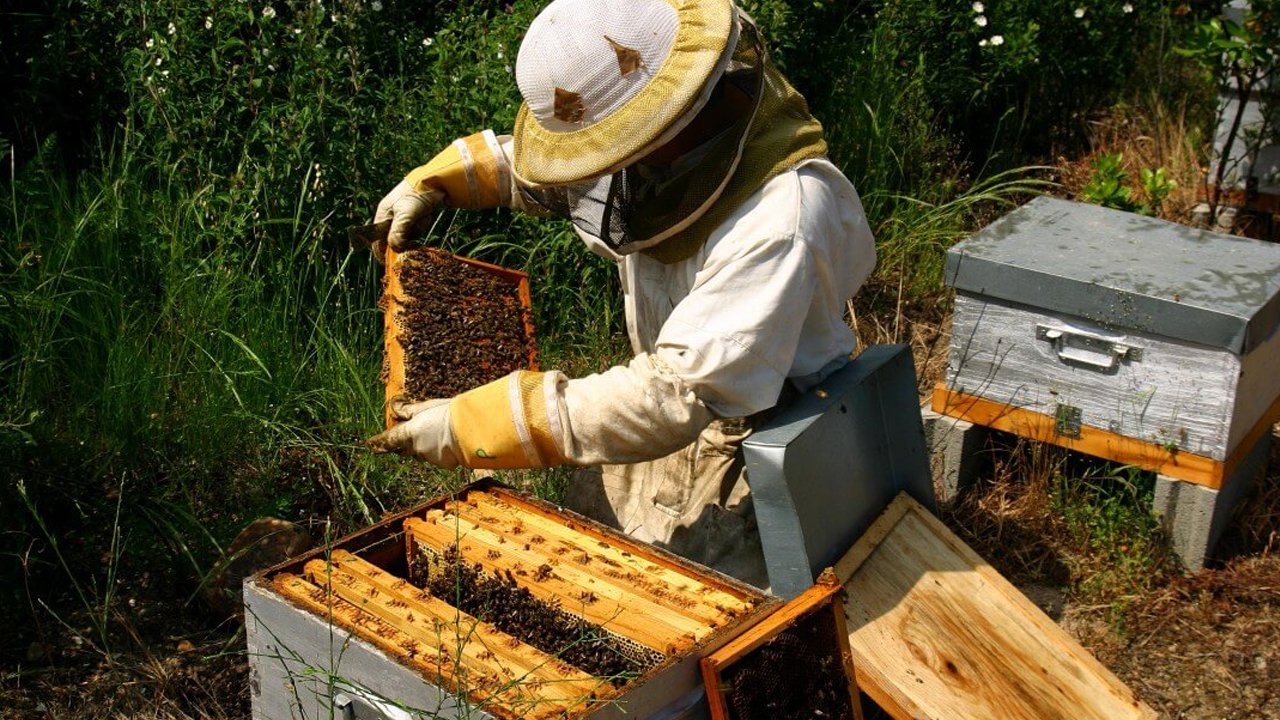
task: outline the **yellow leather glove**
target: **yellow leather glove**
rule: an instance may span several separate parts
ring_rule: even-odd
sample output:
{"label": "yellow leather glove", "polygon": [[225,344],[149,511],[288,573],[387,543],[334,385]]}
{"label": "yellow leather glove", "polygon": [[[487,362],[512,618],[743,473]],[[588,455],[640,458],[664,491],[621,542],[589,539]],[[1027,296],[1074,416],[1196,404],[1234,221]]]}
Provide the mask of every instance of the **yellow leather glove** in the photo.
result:
{"label": "yellow leather glove", "polygon": [[415,456],[440,466],[495,469],[544,468],[568,463],[581,465],[636,462],[663,456],[692,442],[715,416],[660,359],[643,353],[628,363],[588,377],[570,380],[562,373],[519,371],[445,401],[435,400],[399,409],[393,405],[393,414],[400,417],[412,414],[412,418],[368,440],[374,452],[394,452]]}
{"label": "yellow leather glove", "polygon": [[[491,130],[481,132],[455,141],[426,164],[410,172],[379,204],[375,213],[374,223],[391,221],[387,242],[393,250],[402,251],[414,246],[414,240],[428,229],[434,210],[441,205],[456,208],[476,209],[511,206],[511,176],[498,139]],[[375,257],[382,257],[383,248],[374,247]]]}
{"label": "yellow leather glove", "polygon": [[435,399],[418,403],[406,404],[392,403],[392,414],[400,423],[367,441],[370,448],[376,453],[394,452],[420,458],[442,468],[453,468],[459,465],[449,424],[449,399]]}

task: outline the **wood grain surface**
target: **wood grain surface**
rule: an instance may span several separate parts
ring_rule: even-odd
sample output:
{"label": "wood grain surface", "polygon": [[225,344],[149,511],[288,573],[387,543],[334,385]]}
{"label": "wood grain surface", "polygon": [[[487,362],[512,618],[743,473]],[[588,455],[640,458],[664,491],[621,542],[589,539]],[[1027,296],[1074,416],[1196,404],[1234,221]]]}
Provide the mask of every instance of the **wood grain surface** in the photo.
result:
{"label": "wood grain surface", "polygon": [[895,499],[880,526],[875,525],[835,568],[848,593],[845,607],[851,648],[860,687],[897,718],[953,720],[1121,720],[1157,716],[1099,662],[921,506],[904,494]]}
{"label": "wood grain surface", "polygon": [[[1081,409],[1083,424],[1156,445],[1177,446],[1179,450],[1223,461],[1230,450],[1228,440],[1241,373],[1241,359],[1227,350],[1206,347],[1154,335],[1105,331],[1077,318],[1044,312],[1033,308],[989,302],[960,293],[956,298],[951,348],[948,358],[947,387],[999,403],[1053,416],[1059,403]],[[1075,328],[1117,338],[1141,352],[1140,359],[1118,361],[1110,372],[1062,360],[1050,341],[1036,338],[1038,325],[1066,329]]]}

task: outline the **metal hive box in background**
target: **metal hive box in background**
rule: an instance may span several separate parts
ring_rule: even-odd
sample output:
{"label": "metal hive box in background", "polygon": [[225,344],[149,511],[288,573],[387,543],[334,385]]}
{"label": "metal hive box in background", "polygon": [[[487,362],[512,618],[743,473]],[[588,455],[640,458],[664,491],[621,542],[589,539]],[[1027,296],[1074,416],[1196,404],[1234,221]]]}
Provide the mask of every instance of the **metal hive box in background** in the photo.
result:
{"label": "metal hive box in background", "polygon": [[261,573],[246,583],[245,596],[254,719],[316,718],[534,718],[697,717],[705,708],[697,661],[767,615],[779,603],[759,591],[559,509],[482,481]]}
{"label": "metal hive box in background", "polygon": [[[959,397],[978,398],[1051,417],[1059,437],[1077,437],[1087,427],[1139,441],[1183,459],[1160,471],[1213,487],[1222,480],[1223,464],[1248,436],[1275,419],[1280,380],[1276,367],[1280,352],[1280,246],[1201,230],[1096,206],[1041,196],[950,249],[944,278],[957,292],[946,384],[933,399],[942,412]],[[1190,467],[1214,468],[1218,477],[1187,477]]]}

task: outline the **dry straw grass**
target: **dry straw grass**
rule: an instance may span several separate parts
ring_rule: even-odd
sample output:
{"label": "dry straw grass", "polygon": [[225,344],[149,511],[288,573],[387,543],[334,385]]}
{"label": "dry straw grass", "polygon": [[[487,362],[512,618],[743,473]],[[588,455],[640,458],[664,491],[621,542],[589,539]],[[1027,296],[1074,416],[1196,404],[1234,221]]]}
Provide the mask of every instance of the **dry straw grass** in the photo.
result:
{"label": "dry straw grass", "polygon": [[1193,126],[1185,101],[1176,107],[1158,97],[1145,97],[1130,105],[1118,106],[1091,123],[1090,141],[1091,151],[1083,157],[1070,159],[1059,156],[1060,181],[1067,195],[1076,197],[1091,178],[1095,157],[1104,154],[1123,154],[1123,166],[1129,175],[1137,200],[1145,200],[1138,181],[1142,169],[1164,168],[1168,177],[1178,184],[1163,204],[1158,215],[1164,219],[1190,224],[1192,208],[1199,202],[1207,169],[1202,164],[1207,152],[1205,133]]}

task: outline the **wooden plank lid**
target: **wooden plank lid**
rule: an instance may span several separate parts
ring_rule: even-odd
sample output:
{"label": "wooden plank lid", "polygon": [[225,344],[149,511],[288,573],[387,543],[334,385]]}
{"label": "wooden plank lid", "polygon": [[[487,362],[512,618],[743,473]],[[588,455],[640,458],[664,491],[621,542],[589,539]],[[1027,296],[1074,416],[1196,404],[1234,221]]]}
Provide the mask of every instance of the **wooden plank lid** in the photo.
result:
{"label": "wooden plank lid", "polygon": [[900,494],[835,567],[847,592],[846,619],[859,687],[896,718],[1039,720],[1118,720],[1156,717],[1155,713],[1089,653],[925,509],[905,494]]}

